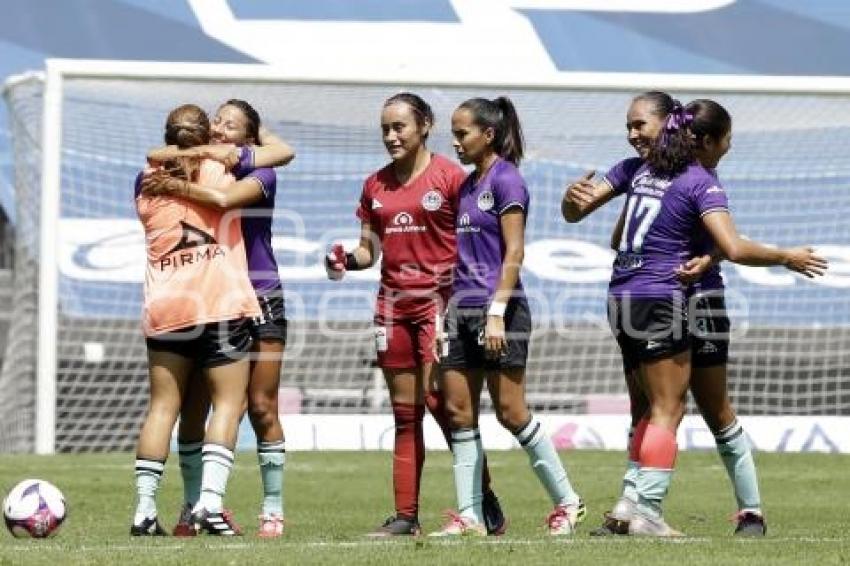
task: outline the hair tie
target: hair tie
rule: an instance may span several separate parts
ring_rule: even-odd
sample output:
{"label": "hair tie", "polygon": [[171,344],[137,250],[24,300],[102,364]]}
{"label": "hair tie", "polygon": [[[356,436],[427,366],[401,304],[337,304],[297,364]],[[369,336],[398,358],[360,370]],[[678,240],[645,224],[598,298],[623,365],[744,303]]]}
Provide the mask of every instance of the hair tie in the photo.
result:
{"label": "hair tie", "polygon": [[693,122],[693,114],[690,113],[676,100],[673,108],[666,118],[664,129],[668,132],[672,132],[688,126]]}

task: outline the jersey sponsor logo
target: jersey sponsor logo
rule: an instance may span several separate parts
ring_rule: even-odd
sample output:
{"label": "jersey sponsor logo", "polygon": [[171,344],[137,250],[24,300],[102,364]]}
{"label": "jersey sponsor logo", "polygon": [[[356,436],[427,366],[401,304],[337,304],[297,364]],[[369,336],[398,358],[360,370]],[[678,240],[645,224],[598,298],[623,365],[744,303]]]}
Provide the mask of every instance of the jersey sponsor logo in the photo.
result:
{"label": "jersey sponsor logo", "polygon": [[495,203],[493,194],[490,190],[482,192],[478,197],[477,203],[478,208],[482,211],[488,211],[492,209]]}
{"label": "jersey sponsor logo", "polygon": [[471,219],[469,213],[463,213],[458,220],[456,231],[457,233],[461,233],[480,232],[480,227],[471,225]]}
{"label": "jersey sponsor logo", "polygon": [[698,351],[699,354],[712,354],[718,352],[718,348],[714,343],[706,341],[701,347]]}
{"label": "jersey sponsor logo", "polygon": [[383,206],[377,199],[373,199],[372,201],[371,208],[373,210],[375,210],[379,208],[382,208]]}
{"label": "jersey sponsor logo", "polygon": [[210,261],[226,255],[224,250],[211,235],[181,220],[182,235],[180,240],[159,262],[161,271],[168,269],[176,269],[183,266],[194,264],[204,261]]}
{"label": "jersey sponsor logo", "polygon": [[412,217],[409,213],[405,212],[401,212],[396,215],[393,220],[393,224],[398,225],[404,226],[411,225],[413,221]]}
{"label": "jersey sponsor logo", "polygon": [[425,194],[422,199],[422,205],[425,210],[430,211],[435,211],[439,209],[443,203],[443,199],[441,194],[437,190],[433,189]]}
{"label": "jersey sponsor logo", "polygon": [[421,232],[427,231],[427,226],[419,225],[414,224],[414,218],[410,213],[402,211],[398,213],[394,216],[390,226],[385,229],[385,234]]}
{"label": "jersey sponsor logo", "polygon": [[205,245],[216,244],[218,243],[212,236],[193,226],[183,221],[180,221],[182,232],[181,240],[167,253],[170,254],[180,250],[192,248]]}
{"label": "jersey sponsor logo", "polygon": [[723,188],[718,186],[713,186],[706,190],[707,195],[708,194],[715,193],[723,193],[725,192]]}

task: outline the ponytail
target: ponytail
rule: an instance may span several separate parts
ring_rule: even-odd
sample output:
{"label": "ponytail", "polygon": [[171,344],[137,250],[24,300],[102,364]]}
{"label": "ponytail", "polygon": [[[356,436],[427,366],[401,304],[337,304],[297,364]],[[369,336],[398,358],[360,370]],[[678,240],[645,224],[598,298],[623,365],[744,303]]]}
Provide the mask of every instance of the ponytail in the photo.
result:
{"label": "ponytail", "polygon": [[684,171],[695,159],[694,146],[689,127],[693,119],[693,114],[686,110],[679,101],[672,98],[669,94],[659,91],[650,91],[637,96],[634,101],[642,100],[650,102],[654,107],[654,114],[665,121],[661,131],[647,157],[647,162],[654,172],[659,175],[670,178],[674,177]]}
{"label": "ponytail", "polygon": [[521,125],[515,107],[509,98],[501,96],[491,101],[483,98],[472,98],[462,103],[459,107],[469,110],[473,116],[473,122],[482,129],[493,128],[494,136],[491,146],[494,152],[502,158],[518,166],[524,155],[524,140]]}

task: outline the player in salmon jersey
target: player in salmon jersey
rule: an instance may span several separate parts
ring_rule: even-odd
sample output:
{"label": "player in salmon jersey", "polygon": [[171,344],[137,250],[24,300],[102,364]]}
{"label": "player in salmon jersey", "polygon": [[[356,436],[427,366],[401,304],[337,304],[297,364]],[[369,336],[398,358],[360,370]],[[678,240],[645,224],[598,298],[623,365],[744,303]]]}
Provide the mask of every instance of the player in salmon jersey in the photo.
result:
{"label": "player in salmon jersey", "polygon": [[[278,394],[287,326],[282,285],[271,243],[276,191],[276,175],[272,167],[288,164],[295,156],[291,147],[262,126],[258,112],[246,101],[231,98],[219,108],[211,126],[213,144],[177,151],[172,148],[160,148],[149,153],[149,159],[160,160],[182,156],[198,156],[212,158],[234,166],[235,182],[224,188],[192,184],[183,187],[173,181],[149,187],[151,191],[161,194],[174,194],[177,190],[186,199],[219,210],[239,210],[251,281],[262,311],[251,330],[254,341],[248,396],[248,416],[257,437],[257,451],[263,490],[258,535],[263,538],[274,538],[283,535],[284,519],[283,485],[285,456],[284,432],[278,415]],[[180,423],[178,441],[185,502],[173,533],[177,536],[191,536],[190,511],[200,494],[200,449],[209,402],[204,388],[195,388],[188,397]]]}
{"label": "player in salmon jersey", "polygon": [[[422,425],[425,404],[449,440],[444,398],[434,387],[437,368],[436,341],[440,318],[450,291],[456,252],[455,226],[459,187],[465,175],[460,167],[442,156],[428,151],[426,141],[435,120],[430,106],[416,94],[400,93],[385,101],[381,116],[383,140],[392,162],[366,179],[356,216],[361,220],[361,237],[359,246],[347,254],[338,244],[326,258],[329,279],[340,279],[346,270],[360,270],[373,266],[382,252],[381,277],[374,321],[377,356],[389,389],[396,429],[393,462],[395,512],[372,536],[413,535],[420,533],[418,518],[420,481],[425,456]],[[485,487],[487,529],[490,534],[503,534],[506,523],[495,495],[489,487],[489,473],[479,468]]]}
{"label": "player in salmon jersey", "polygon": [[[140,433],[135,464],[137,503],[130,534],[136,536],[165,534],[157,518],[155,498],[168,453],[171,434],[194,368],[199,367],[211,392],[212,412],[202,447],[202,494],[191,513],[194,530],[225,536],[240,535],[223,509],[222,500],[233,463],[233,450],[248,381],[251,318],[261,314],[248,275],[240,223],[223,221],[221,214],[178,197],[145,195],[141,193],[142,174],[136,178],[136,207],[145,231],[148,261],[145,276],[144,327],[149,358],[150,406]],[[165,130],[165,142],[183,147],[209,142],[209,120],[198,106],[184,105],[169,113]],[[221,187],[233,181],[219,162],[182,159],[167,164],[167,168],[151,176],[179,176],[178,183],[188,184],[190,180]]]}
{"label": "player in salmon jersey", "polygon": [[[697,162],[691,127],[694,116],[665,93],[652,92],[636,97],[628,114],[629,131],[654,123],[646,117],[650,113],[664,122],[654,139],[636,136],[634,145],[644,159],[641,164],[628,159],[630,171],[619,181],[615,166],[609,180],[595,185],[590,184],[591,175],[569,187],[561,208],[567,221],[576,221],[619,194],[627,194],[624,223],[609,289],[609,313],[613,330],[622,351],[626,369],[637,366],[640,385],[650,402],[646,415],[636,425],[629,452],[639,465],[634,479],[637,501],[628,527],[629,534],[668,537],[682,534],[668,526],[661,513],[661,504],[671,481],[677,450],[675,434],[686,408],[684,400],[691,372],[691,339],[687,298],[679,278],[681,263],[701,250],[700,230],[704,230],[729,260],[750,265],[781,265],[810,277],[823,273],[827,263],[809,248],[774,249],[740,238],[731,220],[725,192],[714,174]],[[728,149],[728,131],[721,140],[718,158]]]}
{"label": "player in salmon jersey", "polygon": [[539,420],[530,413],[525,398],[525,369],[532,326],[529,308],[520,279],[520,271],[524,253],[524,233],[530,198],[526,185],[517,168],[524,152],[520,123],[510,99],[501,97],[494,100],[475,98],[462,103],[452,115],[452,129],[455,150],[462,162],[476,166],[461,186],[458,210],[458,252],[452,296],[446,318],[447,343],[441,361],[443,372],[441,381],[451,418],[451,438],[458,512],[450,513],[448,523],[430,536],[480,535],[484,533],[480,472],[483,461],[483,449],[478,424],[480,394],[485,378],[499,423],[511,432],[528,455],[530,463],[555,507],[547,520],[550,535],[570,535],[585,513],[584,504],[573,489],[553,444]]}

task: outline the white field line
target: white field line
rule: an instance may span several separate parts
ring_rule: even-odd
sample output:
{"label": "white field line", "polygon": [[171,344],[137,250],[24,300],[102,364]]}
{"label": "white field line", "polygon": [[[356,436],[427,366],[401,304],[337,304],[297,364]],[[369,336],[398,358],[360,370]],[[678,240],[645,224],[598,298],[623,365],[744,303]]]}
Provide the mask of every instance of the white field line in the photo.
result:
{"label": "white field line", "polygon": [[350,548],[448,546],[472,545],[477,546],[512,546],[565,545],[596,546],[635,544],[652,544],[697,545],[721,542],[735,544],[751,544],[798,543],[817,544],[850,542],[850,538],[822,537],[771,537],[763,539],[731,539],[723,537],[712,538],[704,537],[688,537],[673,539],[667,539],[612,537],[568,539],[526,538],[496,538],[483,540],[457,539],[424,539],[417,541],[399,541],[368,540],[344,541],[291,541],[244,543],[204,544],[185,543],[151,546],[127,544],[115,545],[106,543],[101,546],[86,545],[72,548],[58,544],[43,543],[23,545],[11,544],[0,547],[0,556],[7,551],[15,552],[38,551],[57,551],[79,553],[113,551],[158,552],[168,552],[193,548],[200,546],[216,550],[255,550],[265,548]]}

